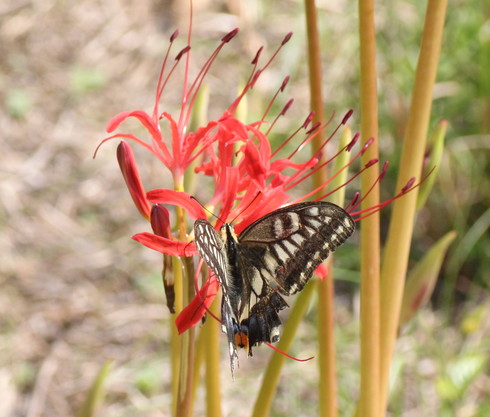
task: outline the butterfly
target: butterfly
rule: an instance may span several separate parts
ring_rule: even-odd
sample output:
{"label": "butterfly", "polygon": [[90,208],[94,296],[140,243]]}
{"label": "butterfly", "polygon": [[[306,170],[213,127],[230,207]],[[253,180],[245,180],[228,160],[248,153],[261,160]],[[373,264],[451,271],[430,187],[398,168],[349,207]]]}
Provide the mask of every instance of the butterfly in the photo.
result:
{"label": "butterfly", "polygon": [[225,223],[221,228],[221,236],[207,220],[197,219],[194,225],[195,241],[198,252],[215,275],[222,289],[222,302],[221,309],[222,329],[227,335],[232,376],[238,360],[238,347],[246,348],[252,357],[252,347],[264,342],[273,343],[278,341],[281,322],[277,312],[289,306],[281,295],[289,296],[302,290],[316,269],[335,249],[346,241],[355,229],[355,222],[346,211],[332,203],[318,201],[295,204],[274,211],[257,220],[246,228],[237,237],[231,224]]}

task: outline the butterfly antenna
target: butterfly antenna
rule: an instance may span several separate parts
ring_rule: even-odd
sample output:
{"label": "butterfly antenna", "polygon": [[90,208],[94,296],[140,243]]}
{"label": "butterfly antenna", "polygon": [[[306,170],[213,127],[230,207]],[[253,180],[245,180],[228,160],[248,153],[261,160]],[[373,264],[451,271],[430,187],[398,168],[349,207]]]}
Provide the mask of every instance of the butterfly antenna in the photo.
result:
{"label": "butterfly antenna", "polygon": [[258,191],[250,203],[248,203],[246,207],[242,210],[234,217],[230,223],[232,223],[233,224],[237,218],[250,208],[250,207],[257,199],[262,193],[262,191]]}
{"label": "butterfly antenna", "polygon": [[219,216],[218,216],[211,211],[196,198],[194,196],[190,196],[190,198],[194,200],[208,213],[214,218],[215,218],[222,223],[224,223]]}

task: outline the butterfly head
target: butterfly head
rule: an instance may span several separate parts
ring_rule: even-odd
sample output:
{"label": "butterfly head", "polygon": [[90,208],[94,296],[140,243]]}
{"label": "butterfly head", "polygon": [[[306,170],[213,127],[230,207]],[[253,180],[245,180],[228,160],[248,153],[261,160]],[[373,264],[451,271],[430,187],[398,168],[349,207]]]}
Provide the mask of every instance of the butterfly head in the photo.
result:
{"label": "butterfly head", "polygon": [[221,237],[224,242],[237,242],[238,240],[237,236],[234,230],[234,226],[232,224],[228,223],[224,223],[220,230],[221,234]]}

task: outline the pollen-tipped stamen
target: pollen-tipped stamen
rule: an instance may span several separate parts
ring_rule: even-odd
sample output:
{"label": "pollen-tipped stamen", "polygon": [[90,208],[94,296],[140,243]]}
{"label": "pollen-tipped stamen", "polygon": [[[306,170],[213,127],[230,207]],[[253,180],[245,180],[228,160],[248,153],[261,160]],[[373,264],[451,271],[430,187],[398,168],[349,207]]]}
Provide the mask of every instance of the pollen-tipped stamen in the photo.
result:
{"label": "pollen-tipped stamen", "polygon": [[[349,144],[345,146],[341,149],[333,156],[328,160],[319,165],[315,166],[314,169],[310,170],[307,174],[300,179],[296,180],[297,176],[299,175],[291,176],[291,180],[295,180],[294,185],[293,183],[290,187],[294,186],[300,183],[312,175],[316,172],[329,164],[335,159],[343,152],[345,151],[349,151],[349,145],[356,140],[356,137],[360,134],[356,134]],[[348,164],[350,165],[357,157],[357,156]],[[313,156],[311,159],[315,158]]]}
{"label": "pollen-tipped stamen", "polygon": [[[297,185],[306,179],[319,169],[323,167],[327,164],[331,162],[338,155],[337,153],[334,157],[317,167],[312,171],[309,172],[305,175],[299,179],[297,179],[300,173],[302,175],[303,172],[299,171],[295,174],[290,177],[289,184],[286,189],[287,190]],[[309,196],[319,191],[323,187],[327,185],[329,181],[337,176],[337,175],[348,167],[365,152],[367,148],[374,141],[368,141],[364,147],[342,168],[329,180],[325,183],[320,186],[314,191],[309,194]],[[339,151],[339,153],[345,150],[346,151],[350,150],[350,144],[356,140],[357,133],[351,142]],[[314,158],[317,155],[315,154],[310,160]],[[330,140],[329,136],[326,141]],[[336,133],[333,131],[332,135]]]}
{"label": "pollen-tipped stamen", "polygon": [[[391,198],[374,206],[370,207],[366,209],[355,212],[350,212],[351,217],[356,216],[363,214],[363,216],[356,218],[355,221],[357,222],[381,210],[385,207],[390,204],[397,199],[419,187],[420,185],[426,181],[429,176],[434,171],[435,167],[424,176],[420,182],[414,185],[415,177],[411,177],[404,186],[398,194]],[[358,205],[358,201],[356,205]]]}
{"label": "pollen-tipped stamen", "polygon": [[365,198],[371,193],[375,186],[383,180],[387,171],[389,163],[388,161],[385,161],[382,168],[381,172],[373,183],[368,190],[362,197],[363,198],[358,199],[355,204],[351,202],[349,210],[348,209],[349,212],[353,210],[360,205]]}
{"label": "pollen-tipped stamen", "polygon": [[[238,28],[236,28],[221,38],[221,43],[216,48],[208,59],[204,64],[197,75],[189,88],[184,93],[182,99],[182,109],[179,118],[178,126],[181,130],[187,125],[191,115],[192,109],[201,85],[211,66],[221,50],[238,32]],[[184,85],[188,85],[186,81]],[[188,73],[187,68],[185,73]]]}
{"label": "pollen-tipped stamen", "polygon": [[360,193],[358,192],[357,191],[354,195],[354,196],[347,206],[344,207],[344,210],[348,212],[350,212],[352,208],[352,207],[356,206],[356,204],[360,197]]}
{"label": "pollen-tipped stamen", "polygon": [[[377,163],[379,161],[376,159],[372,159],[358,172],[345,182],[334,189],[316,199],[318,201],[326,198],[335,193],[340,189],[346,186],[359,176],[366,170]],[[320,187],[312,192],[318,192],[321,188],[325,187],[343,171],[350,164],[347,164],[332,177],[328,180]],[[309,197],[311,194],[306,195]]]}
{"label": "pollen-tipped stamen", "polygon": [[[180,32],[177,28],[170,37],[170,43],[167,49],[160,71],[156,90],[155,103],[153,113],[154,120],[158,115],[158,104],[160,100],[162,92],[163,92],[164,86],[162,86],[163,76],[164,72],[172,46],[174,41],[177,37]],[[168,80],[168,76],[165,82]]]}
{"label": "pollen-tipped stamen", "polygon": [[[283,81],[283,82],[278,90],[276,91],[265,110],[260,120],[265,120],[272,106],[279,94],[283,92],[286,86],[289,81],[290,76],[286,76]],[[283,115],[289,108],[294,100],[295,99],[290,99],[287,103],[285,107],[283,109],[271,124],[269,128],[266,133],[266,135],[268,135],[273,126],[279,117]]]}
{"label": "pollen-tipped stamen", "polygon": [[[329,125],[333,118],[334,114],[332,114],[330,118],[323,124],[319,122],[315,123],[306,133],[307,137],[305,139],[287,158],[290,159],[316,137],[319,133],[325,129],[327,125]],[[318,158],[321,154],[323,149],[338,131],[341,125],[340,123],[330,135],[326,138],[322,144],[312,157],[313,158]]]}
{"label": "pollen-tipped stamen", "polygon": [[314,112],[310,112],[310,113],[307,117],[302,125],[295,131],[272,153],[271,158],[275,157],[277,153],[281,151],[291,140],[292,139],[298,134],[301,129],[306,129],[307,127],[311,122],[314,116]]}
{"label": "pollen-tipped stamen", "polygon": [[239,95],[230,106],[229,111],[234,112],[243,97],[248,91],[248,90],[252,89],[259,77],[263,72],[272,62],[275,58],[284,45],[289,41],[292,35],[292,32],[289,32],[283,39],[283,40],[279,46],[262,68],[256,70],[258,62],[258,58],[263,48],[261,47],[252,61],[254,67],[250,76],[248,80],[243,89]]}

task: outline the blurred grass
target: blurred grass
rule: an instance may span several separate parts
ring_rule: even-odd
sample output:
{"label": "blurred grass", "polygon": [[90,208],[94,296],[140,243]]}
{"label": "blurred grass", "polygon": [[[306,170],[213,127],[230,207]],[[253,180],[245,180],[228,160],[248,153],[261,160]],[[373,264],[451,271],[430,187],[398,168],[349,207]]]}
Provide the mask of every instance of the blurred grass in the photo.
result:
{"label": "blurred grass", "polygon": [[[5,110],[0,115],[2,158],[0,169],[0,392],[8,401],[0,402],[0,416],[72,416],[102,364],[109,359],[115,362],[106,384],[105,416],[164,416],[169,403],[167,312],[158,275],[161,259],[129,239],[130,235],[148,229],[134,210],[117,168],[114,145],[105,145],[95,161],[90,158],[108,120],[119,111],[151,108],[156,80],[169,34],[178,26],[184,33],[188,23],[186,2],[114,2],[56,2],[48,0],[17,2],[10,0],[0,5],[0,100]],[[394,390],[393,415],[409,409],[412,416],[441,415],[488,415],[488,363],[474,367],[470,385],[461,384],[459,394],[448,396],[444,387],[453,383],[451,370],[489,351],[489,302],[490,237],[488,233],[490,114],[490,6],[483,0],[454,1],[449,10],[433,113],[433,127],[442,117],[449,121],[447,144],[435,187],[417,221],[412,256],[415,261],[448,230],[455,229],[459,235],[444,264],[435,297],[437,309],[423,311],[403,333],[399,343],[399,371]],[[271,2],[195,1],[194,69],[209,55],[220,35],[238,25],[242,30],[235,42],[227,47],[208,77],[211,94],[210,117],[216,117],[233,98],[238,84],[248,73],[250,60],[261,43],[272,51],[287,31],[294,30],[294,37],[249,98],[250,120],[260,113],[287,73],[294,77],[283,97],[297,100],[286,118],[277,125],[276,138],[300,125],[308,113],[303,9],[300,2],[286,1],[279,7]],[[393,193],[398,154],[412,82],[425,2],[420,1],[380,4],[377,10],[381,154],[392,165],[381,189],[385,198]],[[328,112],[336,111],[336,123],[348,108],[358,109],[356,4],[340,0],[319,4],[320,26],[324,42],[325,95]],[[355,285],[349,283],[337,300],[340,386],[343,415],[349,415],[357,392],[356,366],[358,351]],[[314,379],[317,364],[288,362],[273,409],[276,416],[314,414],[306,405],[315,401]],[[250,361],[243,357],[237,380],[232,384],[224,373],[225,411],[237,417],[249,415],[249,408],[268,350],[264,346]],[[157,188],[165,184],[164,172],[139,149],[135,150],[147,183]],[[358,268],[356,246],[350,243],[336,258],[349,281],[356,281]],[[311,347],[313,307],[293,346],[293,355],[307,357]],[[175,111],[180,89],[167,89],[163,109]],[[472,321],[471,331],[463,325],[478,307],[481,319]],[[353,130],[358,128],[359,118],[353,118]],[[195,413],[204,411],[198,401]]]}

